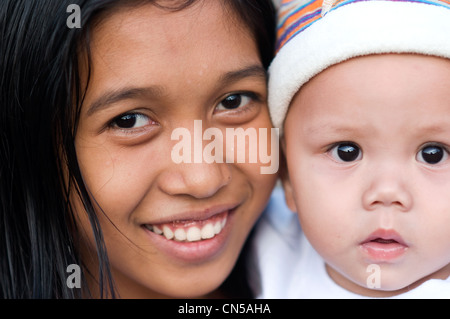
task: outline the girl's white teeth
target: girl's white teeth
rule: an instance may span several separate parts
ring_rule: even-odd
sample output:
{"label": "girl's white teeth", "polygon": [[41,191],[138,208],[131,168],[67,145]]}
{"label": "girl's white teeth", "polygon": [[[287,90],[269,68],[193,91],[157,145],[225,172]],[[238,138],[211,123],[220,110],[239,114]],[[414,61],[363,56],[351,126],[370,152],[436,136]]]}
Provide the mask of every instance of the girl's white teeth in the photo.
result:
{"label": "girl's white teeth", "polygon": [[184,238],[188,241],[197,241],[201,239],[202,237],[202,235],[200,229],[196,227],[190,227],[186,233],[186,237]]}
{"label": "girl's white teeth", "polygon": [[207,223],[202,229],[200,233],[200,237],[203,239],[209,239],[214,237],[216,233],[215,234],[214,227],[211,223]]}
{"label": "girl's white teeth", "polygon": [[159,235],[163,234],[163,230],[162,230],[157,226],[153,226],[153,232],[154,232]]}
{"label": "girl's white teeth", "polygon": [[181,241],[185,241],[187,237],[186,232],[184,229],[179,228],[175,230],[174,235],[176,240]]}
{"label": "girl's white teeth", "polygon": [[211,222],[205,223],[201,228],[196,226],[192,226],[186,229],[185,227],[177,227],[173,228],[168,225],[159,226],[153,225],[146,225],[147,228],[157,234],[165,237],[166,239],[171,240],[193,242],[212,238],[221,232],[225,225],[227,220],[226,216],[225,218]]}
{"label": "girl's white teeth", "polygon": [[168,226],[164,226],[163,229],[163,234],[168,240],[169,238],[169,240],[174,238],[174,233]]}

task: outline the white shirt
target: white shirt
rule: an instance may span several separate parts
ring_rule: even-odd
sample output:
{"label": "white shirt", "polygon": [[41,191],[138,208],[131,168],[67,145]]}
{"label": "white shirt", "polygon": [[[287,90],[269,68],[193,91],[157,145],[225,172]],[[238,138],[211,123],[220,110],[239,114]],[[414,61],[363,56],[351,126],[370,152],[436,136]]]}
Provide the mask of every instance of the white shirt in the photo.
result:
{"label": "white shirt", "polygon": [[[250,282],[253,291],[257,298],[269,299],[312,298],[323,299],[342,298],[369,298],[351,292],[337,285],[327,274],[324,261],[318,253],[312,247],[302,231],[296,214],[290,211],[286,206],[282,189],[277,187],[274,192],[267,208],[256,226],[255,233],[251,243],[250,256],[248,261]],[[443,280],[435,279],[429,280],[412,290],[390,298],[450,298],[450,278]]]}

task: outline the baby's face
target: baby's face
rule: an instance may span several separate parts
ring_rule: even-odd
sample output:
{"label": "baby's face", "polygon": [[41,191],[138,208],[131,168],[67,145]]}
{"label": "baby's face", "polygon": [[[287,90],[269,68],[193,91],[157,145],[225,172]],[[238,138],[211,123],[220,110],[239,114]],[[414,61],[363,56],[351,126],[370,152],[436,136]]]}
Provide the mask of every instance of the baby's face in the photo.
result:
{"label": "baby's face", "polygon": [[382,296],[397,294],[430,278],[447,278],[450,274],[450,99],[448,87],[450,82],[450,60],[416,55],[378,55],[355,58],[329,68],[311,80],[293,99],[285,124],[285,148],[290,181],[285,182],[289,207],[298,212],[301,224],[308,239],[327,263],[327,271],[333,280],[345,288],[360,294]]}

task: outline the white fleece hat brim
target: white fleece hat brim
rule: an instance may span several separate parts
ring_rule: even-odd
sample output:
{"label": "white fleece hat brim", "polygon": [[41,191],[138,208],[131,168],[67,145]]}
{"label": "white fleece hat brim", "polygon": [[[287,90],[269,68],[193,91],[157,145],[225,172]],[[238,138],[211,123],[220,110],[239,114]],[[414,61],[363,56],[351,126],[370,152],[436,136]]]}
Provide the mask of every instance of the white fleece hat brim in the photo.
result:
{"label": "white fleece hat brim", "polygon": [[450,10],[441,6],[421,3],[388,1],[364,1],[348,4],[332,10],[289,41],[280,49],[269,68],[269,108],[273,124],[282,135],[284,122],[291,100],[301,87],[313,77],[328,67],[354,57],[373,54],[390,53],[415,53],[450,58]]}

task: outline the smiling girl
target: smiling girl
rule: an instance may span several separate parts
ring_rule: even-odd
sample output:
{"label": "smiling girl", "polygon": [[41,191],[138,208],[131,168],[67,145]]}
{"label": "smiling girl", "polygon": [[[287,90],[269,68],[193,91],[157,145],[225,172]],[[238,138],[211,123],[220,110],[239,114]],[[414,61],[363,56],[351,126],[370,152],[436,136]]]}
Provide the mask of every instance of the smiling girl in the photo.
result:
{"label": "smiling girl", "polygon": [[[1,296],[9,298],[98,297],[143,298],[225,296],[221,285],[233,269],[250,231],[266,204],[276,180],[276,174],[260,174],[260,163],[175,163],[171,158],[171,151],[176,142],[171,140],[173,130],[182,127],[193,131],[194,120],[202,120],[203,130],[212,127],[225,132],[226,127],[271,128],[266,102],[266,68],[272,56],[273,11],[269,1],[80,1],[82,29],[68,29],[66,23],[68,2],[56,1],[27,2],[14,0],[2,5],[0,13],[2,45],[1,51],[0,136],[0,234]],[[66,266],[80,264],[82,271],[82,289],[71,289],[66,286]]]}

